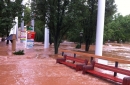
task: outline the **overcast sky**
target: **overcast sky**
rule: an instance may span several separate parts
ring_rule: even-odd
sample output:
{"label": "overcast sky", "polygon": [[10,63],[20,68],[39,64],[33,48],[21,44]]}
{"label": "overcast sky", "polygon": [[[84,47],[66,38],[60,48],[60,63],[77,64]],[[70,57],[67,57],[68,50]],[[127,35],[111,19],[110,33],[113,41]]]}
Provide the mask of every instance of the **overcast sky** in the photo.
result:
{"label": "overcast sky", "polygon": [[115,0],[115,2],[117,5],[118,12],[122,14],[124,16],[130,14],[130,0]]}

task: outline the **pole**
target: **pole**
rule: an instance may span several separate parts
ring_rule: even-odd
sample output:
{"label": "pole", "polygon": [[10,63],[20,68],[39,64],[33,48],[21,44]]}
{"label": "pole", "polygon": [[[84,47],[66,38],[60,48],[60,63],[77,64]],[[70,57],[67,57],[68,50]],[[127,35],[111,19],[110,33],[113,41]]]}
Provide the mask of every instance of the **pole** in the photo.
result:
{"label": "pole", "polygon": [[16,31],[16,41],[18,38],[18,17],[15,17],[15,21],[16,23],[15,27]]}
{"label": "pole", "polygon": [[[24,28],[24,20],[23,19],[24,15],[24,11],[23,10],[21,21],[21,29],[23,32]],[[24,5],[24,0],[23,0],[21,4]]]}
{"label": "pole", "polygon": [[[97,23],[96,36],[96,44],[95,51],[95,55],[102,56],[103,40],[104,27],[104,23],[105,11],[105,0],[98,0],[98,10],[97,19]],[[100,60],[102,59],[98,59],[97,62],[105,64],[106,63],[108,62],[105,61]]]}
{"label": "pole", "polygon": [[31,25],[33,30],[32,30],[34,33],[34,22],[35,24],[34,18],[32,18],[31,23]]}
{"label": "pole", "polygon": [[49,33],[48,24],[47,26],[48,17],[45,17],[47,21],[46,21],[45,25],[45,29],[44,34],[45,34],[44,39],[44,48],[49,48]]}
{"label": "pole", "polygon": [[44,48],[49,48],[49,30],[45,24],[45,30],[44,43]]}

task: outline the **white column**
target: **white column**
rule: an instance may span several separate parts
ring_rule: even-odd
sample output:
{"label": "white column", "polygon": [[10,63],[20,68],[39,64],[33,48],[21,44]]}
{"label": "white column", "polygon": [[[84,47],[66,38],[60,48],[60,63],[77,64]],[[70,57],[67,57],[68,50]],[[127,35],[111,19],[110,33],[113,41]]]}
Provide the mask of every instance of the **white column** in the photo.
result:
{"label": "white column", "polygon": [[49,48],[49,30],[45,24],[45,29],[44,34],[45,32],[44,39],[44,48]]}
{"label": "white column", "polygon": [[[103,42],[103,37],[104,29],[104,25],[105,11],[105,0],[98,0],[98,10],[97,19],[97,23],[96,36],[96,41],[95,54],[96,55],[102,56]],[[96,61],[99,63],[107,64],[107,61],[106,61],[99,59]]]}
{"label": "white column", "polygon": [[[21,30],[24,30],[24,20],[22,20],[21,23]],[[24,17],[24,11],[22,14],[22,17]]]}
{"label": "white column", "polygon": [[15,31],[16,37],[16,41],[18,38],[18,17],[15,17],[15,22],[16,22],[15,27],[16,33]]}
{"label": "white column", "polygon": [[14,22],[15,20],[15,24],[11,30],[10,34],[16,34],[17,32],[17,27],[18,21],[18,17],[15,17]]}
{"label": "white column", "polygon": [[[21,24],[21,30],[24,30],[24,21],[22,17],[22,19]],[[21,4],[24,5],[25,4],[24,1],[25,0],[23,0]],[[22,16],[23,18],[24,17],[24,12],[23,10]]]}
{"label": "white column", "polygon": [[9,35],[13,34],[17,34],[18,24],[18,17],[15,17],[14,22],[15,20],[15,25],[14,25],[12,29],[11,27],[10,34]]}
{"label": "white column", "polygon": [[34,32],[34,25],[35,21],[34,23],[34,18],[32,18],[31,23],[31,25]]}

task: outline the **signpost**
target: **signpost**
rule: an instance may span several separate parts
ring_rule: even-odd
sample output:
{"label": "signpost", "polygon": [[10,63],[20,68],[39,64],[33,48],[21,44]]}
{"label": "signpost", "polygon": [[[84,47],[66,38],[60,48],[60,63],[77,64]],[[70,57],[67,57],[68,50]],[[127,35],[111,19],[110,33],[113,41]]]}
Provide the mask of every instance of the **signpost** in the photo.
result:
{"label": "signpost", "polygon": [[26,48],[27,40],[27,31],[21,31],[20,34],[20,41],[24,43],[24,47]]}
{"label": "signpost", "polygon": [[35,35],[35,32],[28,31],[27,34],[27,49],[33,48]]}

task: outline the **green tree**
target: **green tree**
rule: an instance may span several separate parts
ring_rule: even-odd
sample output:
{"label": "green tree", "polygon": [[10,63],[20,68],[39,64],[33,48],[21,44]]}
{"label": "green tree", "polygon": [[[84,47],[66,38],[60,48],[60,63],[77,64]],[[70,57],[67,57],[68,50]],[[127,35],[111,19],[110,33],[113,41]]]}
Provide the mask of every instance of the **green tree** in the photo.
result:
{"label": "green tree", "polygon": [[[97,19],[97,10],[98,0],[87,0],[87,7],[88,11],[87,9],[88,13],[87,11],[87,16],[83,21],[82,25],[84,29],[85,42],[86,44],[85,51],[88,51],[91,44],[95,42],[96,27]],[[113,13],[114,15],[116,11],[116,5],[114,4],[114,0],[106,0],[105,15],[106,13],[105,18],[105,24],[106,24],[112,20]]]}
{"label": "green tree", "polygon": [[[79,19],[80,21],[75,23],[78,25],[72,29],[68,33],[70,37],[68,38],[73,41],[79,41],[80,37],[79,36],[80,31],[83,30],[84,38],[83,38],[86,45],[85,44],[86,48],[85,46],[85,51],[88,51],[89,50],[89,46],[93,43],[95,42],[96,27],[97,19],[97,7],[98,3],[97,5],[98,1],[97,3],[98,0],[87,0],[86,3],[86,5],[80,5],[81,6],[80,8],[80,12],[81,14],[76,16],[80,17]],[[110,22],[112,21],[113,17],[113,15],[116,11],[116,6],[114,2],[114,0],[106,0],[105,16],[105,25]],[[76,4],[78,5],[80,4]],[[73,35],[75,36],[72,36]]]}
{"label": "green tree", "polygon": [[[0,23],[1,21],[0,26],[1,30],[4,30],[0,32],[2,32],[6,34],[8,37],[9,35],[9,31],[13,26],[15,24],[14,20],[16,16],[20,16],[18,15],[20,14],[23,7],[21,4],[22,0],[11,1],[9,0],[1,0],[0,3],[1,6],[0,7],[1,7],[0,12],[0,16],[1,14],[0,19]],[[10,41],[7,41],[7,45],[9,42]]]}
{"label": "green tree", "polygon": [[118,14],[116,16],[115,14],[113,21],[107,24],[105,27],[104,40],[108,40],[108,39],[112,41],[116,41],[120,42],[120,40],[123,40],[125,42],[126,41],[130,41],[130,39],[127,37],[130,37],[129,30],[130,32],[130,24],[129,26],[130,20],[130,15],[125,16],[123,17],[122,15]]}
{"label": "green tree", "polygon": [[43,22],[43,21],[35,19],[35,29],[34,29],[36,33],[35,40],[35,41],[39,42],[43,42],[44,37],[43,33],[44,35]]}
{"label": "green tree", "polygon": [[70,10],[71,11],[73,15],[72,16],[74,17],[74,21],[76,21],[72,24],[74,24],[71,28],[67,33],[67,35],[66,35],[68,40],[75,42],[79,42],[80,40],[80,36],[79,36],[81,31],[83,30],[83,25],[82,27],[83,24],[81,22],[85,21],[86,16],[87,18],[88,11],[87,7],[84,3],[87,1],[83,0],[75,0],[77,1],[73,0],[71,3]]}
{"label": "green tree", "polygon": [[[79,35],[80,30],[81,31],[82,29],[84,33],[84,38],[86,45],[86,46],[85,50],[88,51],[89,49],[90,44],[91,44],[96,41],[95,40],[96,23],[97,19],[97,5],[98,0],[70,0],[50,0],[33,0],[35,1],[34,5],[35,4],[34,8],[35,8],[36,17],[40,19],[41,20],[43,20],[43,24],[47,24],[50,30],[51,35],[52,35],[54,40],[55,54],[59,53],[58,52],[58,48],[60,44],[61,40],[66,33],[68,32],[67,36],[68,35],[72,35],[71,33],[72,30],[76,32],[76,33],[74,34]],[[114,0],[106,0],[106,19],[105,23],[108,23],[111,19],[112,21],[112,16],[116,11],[116,5],[114,4]],[[74,36],[73,34],[72,38]],[[69,31],[70,29],[71,31]],[[76,34],[77,32],[78,34]],[[70,36],[69,37],[70,39]]]}
{"label": "green tree", "polygon": [[43,20],[45,21],[42,23],[46,24],[45,23],[48,25],[50,32],[53,37],[54,41],[54,44],[55,54],[59,53],[58,52],[58,48],[63,37],[69,29],[70,30],[73,26],[73,28],[77,26],[76,25],[75,23],[80,20],[80,17],[77,16],[78,12],[80,14],[81,11],[79,9],[77,11],[75,7],[77,6],[78,9],[78,6],[79,5],[75,5],[79,3],[77,2],[79,2],[83,4],[84,3],[83,1],[85,0],[70,0],[72,1],[68,0],[55,0],[39,1],[37,0],[36,3],[37,7],[36,5],[37,8],[35,12],[36,12],[38,19],[39,17]]}
{"label": "green tree", "polygon": [[29,7],[25,7],[24,12],[24,16],[25,14],[24,19],[24,23],[25,25],[29,25],[31,20],[31,11]]}

